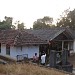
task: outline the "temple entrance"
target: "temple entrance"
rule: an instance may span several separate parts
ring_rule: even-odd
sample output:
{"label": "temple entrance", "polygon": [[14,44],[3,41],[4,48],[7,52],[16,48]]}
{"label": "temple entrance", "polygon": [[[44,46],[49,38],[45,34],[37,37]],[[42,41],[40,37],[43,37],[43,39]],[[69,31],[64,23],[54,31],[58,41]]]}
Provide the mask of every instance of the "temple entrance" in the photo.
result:
{"label": "temple entrance", "polygon": [[39,50],[39,58],[41,61],[41,57],[45,52],[46,54],[46,63],[50,62],[49,61],[50,55],[50,51],[52,50],[59,51],[59,55],[61,52],[62,51],[65,49],[70,51],[68,52],[73,51],[73,41],[69,41],[65,40],[67,41],[55,41],[51,42],[50,46],[49,44],[40,45]]}
{"label": "temple entrance", "polygon": [[55,50],[60,51],[64,49],[69,50],[73,50],[73,41],[69,41],[65,40],[67,41],[53,41],[55,42],[51,43],[50,48],[50,50]]}
{"label": "temple entrance", "polygon": [[46,61],[48,62],[50,55],[50,51],[52,50],[59,51],[63,51],[65,49],[71,51],[69,50],[73,50],[73,39],[66,31],[62,33],[57,36],[50,41],[48,42],[50,43],[40,45],[39,50],[39,57],[40,55],[39,59],[43,53],[44,51],[46,54]]}
{"label": "temple entrance", "polygon": [[50,50],[54,50],[58,51],[62,50],[62,42],[61,41],[57,42],[59,41],[53,41],[52,43],[51,41],[50,48],[49,46]]}
{"label": "temple entrance", "polygon": [[40,45],[39,50],[39,58],[41,63],[41,56],[45,54],[46,54],[46,63],[50,62],[48,61],[49,59],[50,52],[50,48],[48,44],[43,44],[45,45]]}

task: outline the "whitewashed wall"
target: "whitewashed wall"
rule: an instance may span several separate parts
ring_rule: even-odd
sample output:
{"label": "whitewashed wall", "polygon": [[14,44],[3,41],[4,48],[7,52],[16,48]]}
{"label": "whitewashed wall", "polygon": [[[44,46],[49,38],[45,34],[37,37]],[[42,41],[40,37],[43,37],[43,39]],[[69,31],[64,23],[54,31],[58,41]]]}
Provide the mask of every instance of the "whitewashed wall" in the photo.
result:
{"label": "whitewashed wall", "polygon": [[28,58],[33,58],[33,56],[36,52],[39,57],[39,46],[23,46],[21,51],[21,47],[13,47],[15,46],[11,47],[10,52],[10,56],[15,58],[17,55],[28,54]]}
{"label": "whitewashed wall", "polygon": [[1,44],[1,55],[6,55],[6,45],[5,44]]}
{"label": "whitewashed wall", "polygon": [[10,46],[10,56],[8,55],[6,55],[6,45],[5,44],[1,44],[1,54],[0,52],[1,55],[10,57],[14,59],[16,59],[16,57],[17,55],[28,54],[28,58],[33,58],[33,54],[34,56],[36,52],[39,57],[39,46],[23,46],[21,51],[21,47],[18,47]]}

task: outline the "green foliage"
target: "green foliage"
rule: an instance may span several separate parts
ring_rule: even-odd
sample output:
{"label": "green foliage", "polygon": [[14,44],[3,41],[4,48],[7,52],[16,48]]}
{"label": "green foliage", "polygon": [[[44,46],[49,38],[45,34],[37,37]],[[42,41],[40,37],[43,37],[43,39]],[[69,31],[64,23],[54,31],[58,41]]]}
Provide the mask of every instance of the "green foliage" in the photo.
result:
{"label": "green foliage", "polygon": [[18,30],[24,30],[24,23],[22,23],[20,24],[19,22],[18,26]]}
{"label": "green foliage", "polygon": [[64,12],[66,14],[64,16],[59,19],[57,23],[57,27],[68,27],[75,30],[75,9],[71,11],[68,10]]}
{"label": "green foliage", "polygon": [[38,20],[34,22],[33,25],[33,29],[47,29],[52,27],[53,18],[46,16],[45,17],[41,19],[36,19]]}
{"label": "green foliage", "polygon": [[1,22],[0,23],[0,28],[1,30],[12,29],[13,25],[12,24],[12,17],[6,17],[5,15],[5,19]]}
{"label": "green foliage", "polygon": [[0,21],[0,29],[4,30],[5,29],[11,29],[11,25],[9,25],[6,21],[2,21],[1,23]]}
{"label": "green foliage", "polygon": [[13,30],[15,30],[16,28],[13,24],[11,28]]}

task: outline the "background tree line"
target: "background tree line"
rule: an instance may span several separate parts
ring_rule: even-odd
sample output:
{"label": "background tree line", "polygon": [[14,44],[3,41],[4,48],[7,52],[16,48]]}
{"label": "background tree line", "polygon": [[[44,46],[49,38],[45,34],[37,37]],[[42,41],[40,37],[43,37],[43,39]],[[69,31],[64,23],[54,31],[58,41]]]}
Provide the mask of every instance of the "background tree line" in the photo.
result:
{"label": "background tree line", "polygon": [[58,19],[57,23],[57,27],[67,27],[72,29],[75,30],[75,9],[71,11],[69,10],[71,9],[67,9],[67,11],[66,9],[62,15],[61,15],[60,19]]}
{"label": "background tree line", "polygon": [[[57,21],[55,25],[53,23],[53,18],[48,16],[45,16],[42,18],[37,19],[37,21],[34,21],[33,25],[33,29],[47,29],[57,27],[67,27],[72,29],[75,30],[75,9],[74,9],[71,11],[70,9],[66,9],[68,10],[65,10]],[[0,21],[0,30],[11,29],[16,29],[16,26],[15,25],[17,25],[17,29],[20,30],[26,29],[25,28],[25,26],[23,22],[21,24],[18,20],[15,24],[14,26],[13,23],[12,25],[13,19],[14,18],[5,16],[3,21]]]}
{"label": "background tree line", "polygon": [[53,22],[53,18],[48,16],[44,16],[43,18],[37,19],[38,20],[34,22],[33,25],[33,29],[48,29],[56,26],[52,24]]}
{"label": "background tree line", "polygon": [[15,31],[16,27],[15,25],[17,25],[17,29],[19,30],[23,30],[24,28],[25,27],[23,21],[21,24],[18,20],[17,23],[16,22],[14,26],[13,23],[12,24],[13,20],[13,19],[14,18],[5,16],[3,21],[0,21],[0,30],[13,29],[14,29]]}
{"label": "background tree line", "polygon": [[41,19],[36,19],[38,20],[33,23],[33,29],[44,29],[56,27],[67,27],[72,29],[75,30],[75,9],[71,11],[69,10],[71,9],[68,9],[63,12],[63,13],[57,21],[55,25],[53,23],[53,18],[46,16],[45,17]]}

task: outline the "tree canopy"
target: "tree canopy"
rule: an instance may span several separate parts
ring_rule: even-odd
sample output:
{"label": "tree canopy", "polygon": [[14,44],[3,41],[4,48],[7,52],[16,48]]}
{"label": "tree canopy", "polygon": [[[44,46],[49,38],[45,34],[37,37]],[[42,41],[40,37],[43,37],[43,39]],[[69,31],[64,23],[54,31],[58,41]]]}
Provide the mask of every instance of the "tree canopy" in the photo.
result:
{"label": "tree canopy", "polygon": [[24,30],[24,23],[18,23],[18,30]]}
{"label": "tree canopy", "polygon": [[[23,30],[24,28],[25,27],[23,22],[21,23],[18,22],[20,21],[16,21],[17,23],[16,22],[14,26],[13,23],[12,25],[13,19],[14,18],[10,17],[5,16],[3,21],[0,21],[0,28],[1,30],[14,29],[15,31],[16,27],[18,27],[18,30]],[[16,25],[17,25],[18,26],[16,26]]]}
{"label": "tree canopy", "polygon": [[3,21],[0,21],[0,29],[2,30],[9,29],[13,29],[13,26],[15,29],[15,26],[12,25],[12,22],[13,18],[11,17],[6,17],[6,15]]}
{"label": "tree canopy", "polygon": [[38,19],[36,19],[38,20],[34,22],[33,25],[33,29],[44,29],[52,27],[53,18],[46,16],[45,17]]}
{"label": "tree canopy", "polygon": [[57,27],[68,27],[75,30],[75,9],[71,11],[69,9],[64,12],[65,13],[64,17],[62,14],[62,16],[57,22]]}

